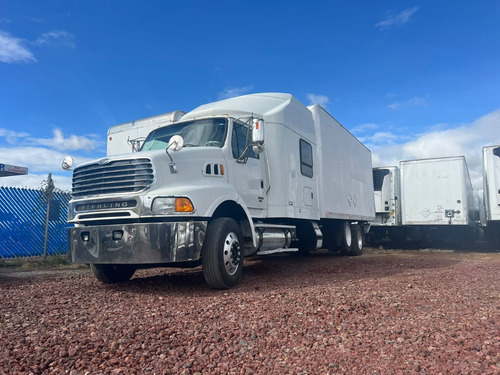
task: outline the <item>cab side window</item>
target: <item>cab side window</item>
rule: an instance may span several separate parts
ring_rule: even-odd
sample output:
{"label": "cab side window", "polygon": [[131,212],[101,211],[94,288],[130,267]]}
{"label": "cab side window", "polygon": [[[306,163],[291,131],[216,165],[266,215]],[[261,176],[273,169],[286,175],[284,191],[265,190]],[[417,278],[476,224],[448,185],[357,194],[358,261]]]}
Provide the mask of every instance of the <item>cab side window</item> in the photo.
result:
{"label": "cab side window", "polygon": [[311,144],[301,138],[300,143],[300,154],[301,174],[312,179],[313,175],[313,157],[312,148]]}
{"label": "cab side window", "polygon": [[258,154],[255,154],[251,146],[251,132],[248,127],[242,123],[238,122],[234,122],[233,125],[232,138],[231,143],[233,158],[236,159],[240,158],[245,151],[248,145],[248,149],[245,156],[251,158],[259,159]]}

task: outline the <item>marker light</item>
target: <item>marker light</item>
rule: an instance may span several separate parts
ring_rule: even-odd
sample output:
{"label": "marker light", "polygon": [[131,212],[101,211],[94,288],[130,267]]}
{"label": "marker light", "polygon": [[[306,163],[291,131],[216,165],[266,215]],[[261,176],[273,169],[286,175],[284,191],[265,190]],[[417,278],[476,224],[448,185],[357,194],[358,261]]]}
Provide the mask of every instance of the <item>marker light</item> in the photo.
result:
{"label": "marker light", "polygon": [[176,198],[175,201],[175,211],[178,212],[193,212],[194,210],[194,208],[191,201],[187,198]]}

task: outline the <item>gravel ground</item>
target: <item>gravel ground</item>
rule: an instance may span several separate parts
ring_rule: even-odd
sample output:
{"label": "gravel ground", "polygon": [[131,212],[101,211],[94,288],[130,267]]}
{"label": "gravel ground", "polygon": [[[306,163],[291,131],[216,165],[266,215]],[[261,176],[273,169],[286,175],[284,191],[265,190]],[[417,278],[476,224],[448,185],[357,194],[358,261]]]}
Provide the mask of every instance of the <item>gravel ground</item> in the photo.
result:
{"label": "gravel ground", "polygon": [[118,285],[101,285],[87,269],[31,271],[0,270],[0,374],[266,374],[500,374],[500,252],[412,251],[368,249],[362,257],[346,258],[320,252],[306,258],[287,256],[246,260],[242,284],[228,291],[213,291],[205,285],[200,270],[155,269],[138,271],[130,282]]}

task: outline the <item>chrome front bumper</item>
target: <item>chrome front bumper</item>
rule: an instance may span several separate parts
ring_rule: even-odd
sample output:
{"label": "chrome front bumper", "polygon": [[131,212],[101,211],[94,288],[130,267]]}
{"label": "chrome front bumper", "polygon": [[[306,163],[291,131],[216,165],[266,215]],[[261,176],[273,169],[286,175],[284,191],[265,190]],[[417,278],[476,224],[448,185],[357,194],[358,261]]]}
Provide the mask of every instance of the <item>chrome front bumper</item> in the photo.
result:
{"label": "chrome front bumper", "polygon": [[184,222],[133,224],[76,227],[68,229],[69,244],[68,253],[69,260],[74,263],[105,264],[159,264],[194,261],[200,259],[202,245],[207,226],[207,221],[188,221]]}

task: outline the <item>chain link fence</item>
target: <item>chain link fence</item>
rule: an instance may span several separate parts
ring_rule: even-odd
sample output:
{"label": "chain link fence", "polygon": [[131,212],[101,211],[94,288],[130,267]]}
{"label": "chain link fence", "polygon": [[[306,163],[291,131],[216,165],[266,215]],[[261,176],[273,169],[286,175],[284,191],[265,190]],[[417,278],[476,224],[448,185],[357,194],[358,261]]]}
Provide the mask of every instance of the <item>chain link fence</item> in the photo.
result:
{"label": "chain link fence", "polygon": [[50,174],[43,188],[39,189],[27,189],[7,187],[0,187],[0,259],[56,255],[67,254],[67,213],[70,194],[55,190]]}

